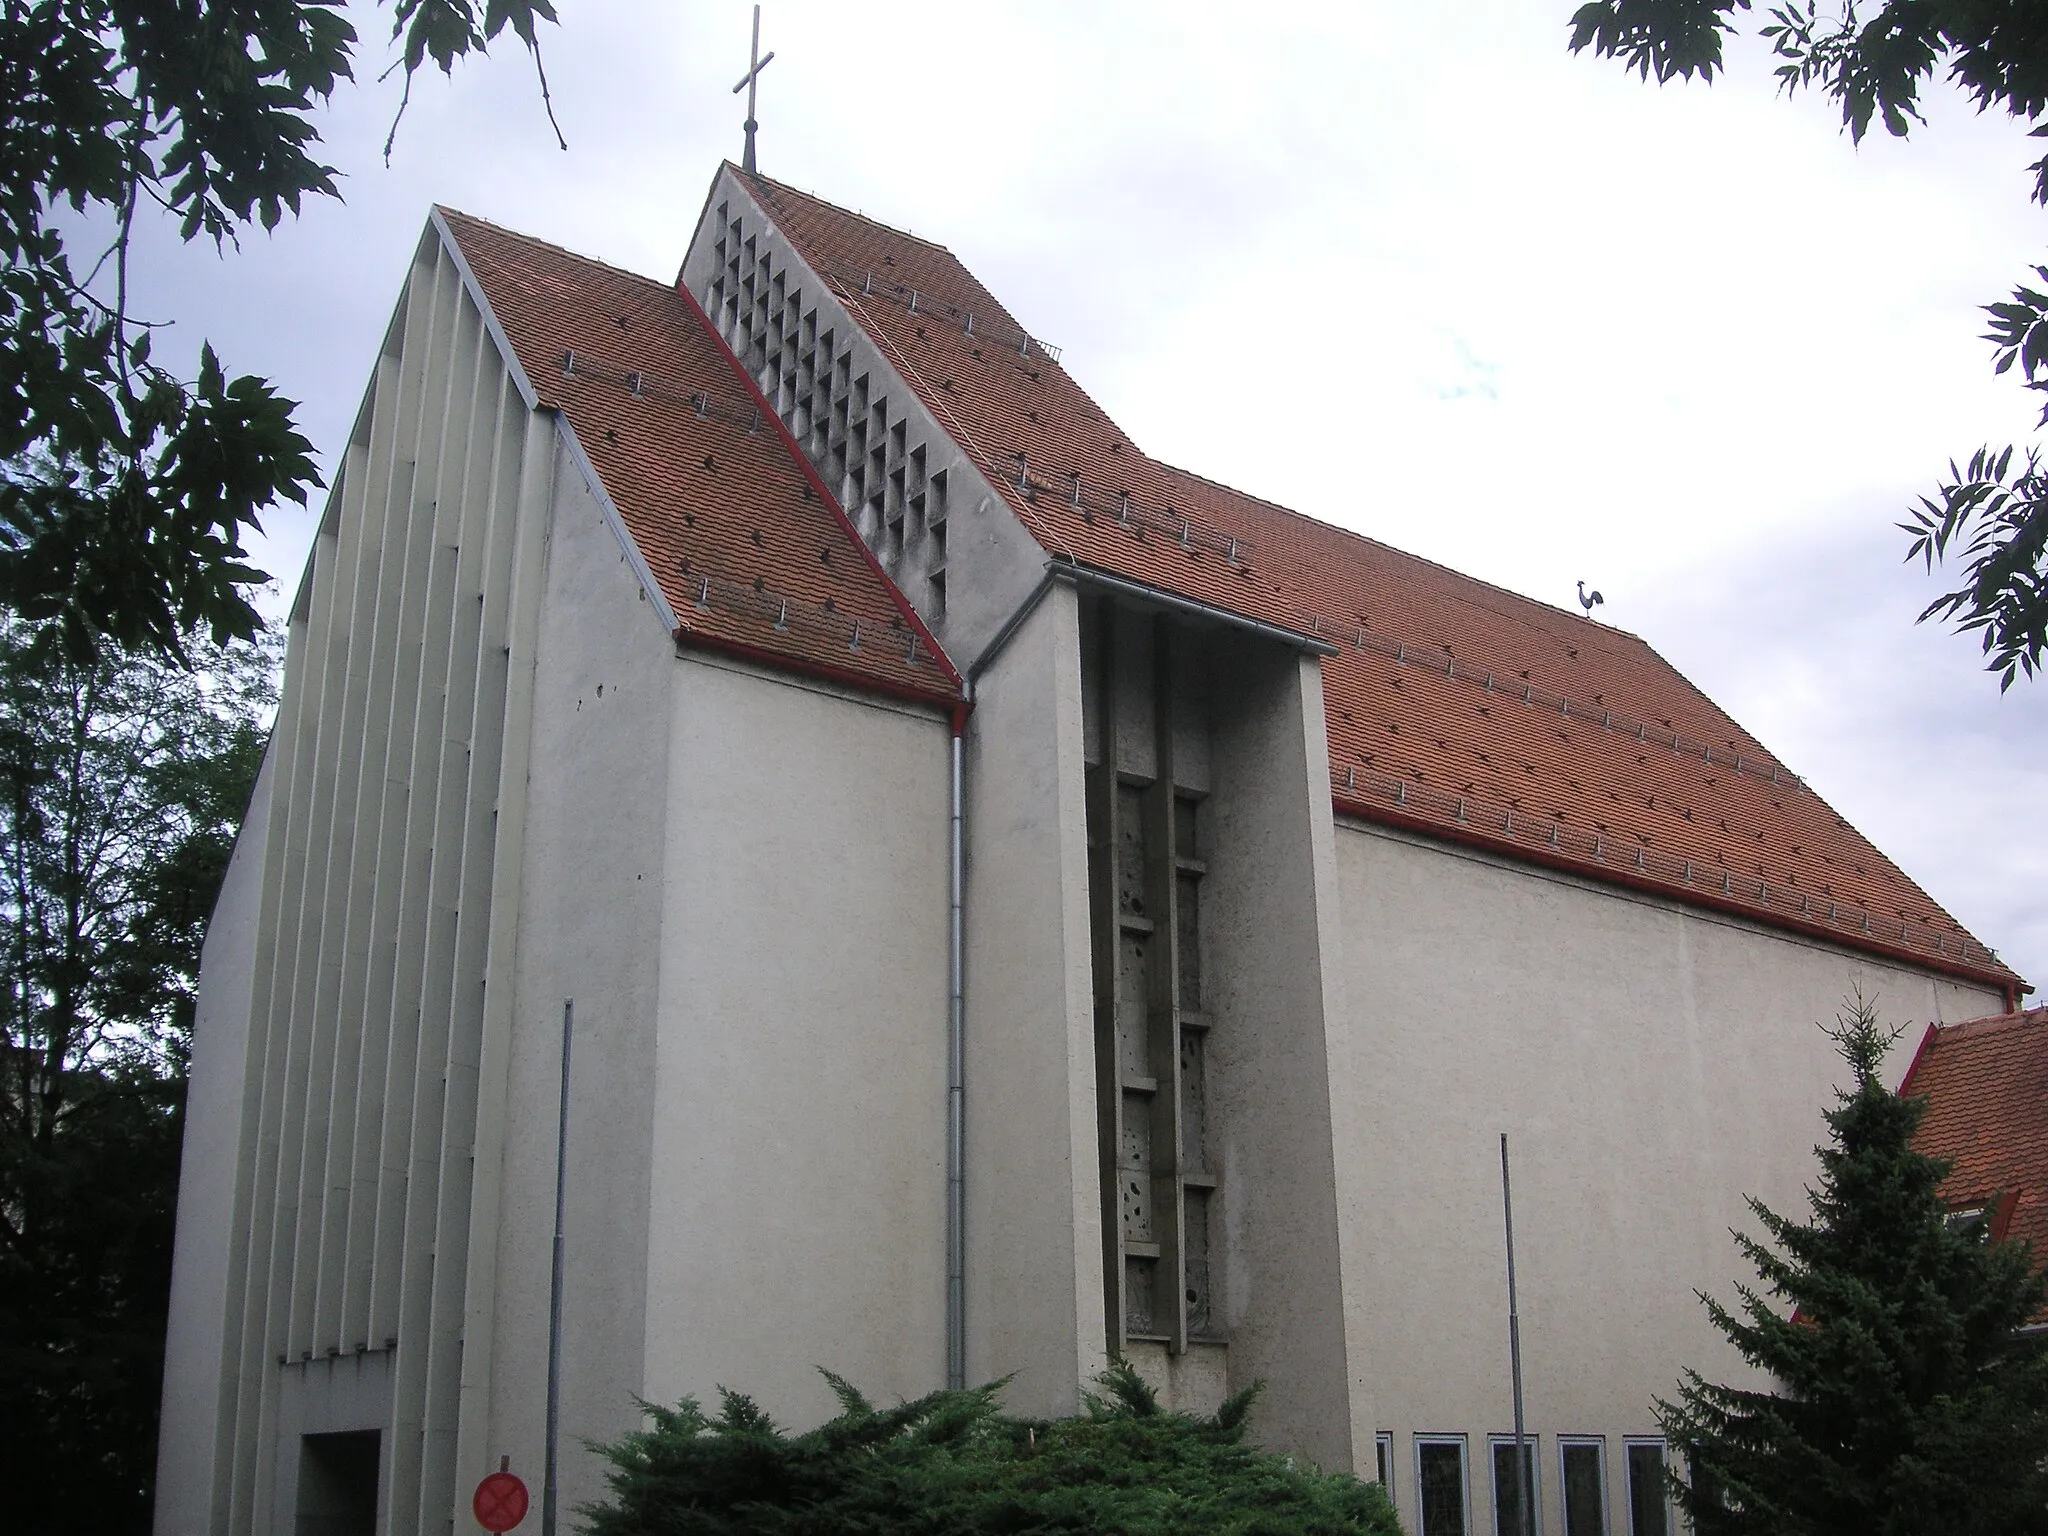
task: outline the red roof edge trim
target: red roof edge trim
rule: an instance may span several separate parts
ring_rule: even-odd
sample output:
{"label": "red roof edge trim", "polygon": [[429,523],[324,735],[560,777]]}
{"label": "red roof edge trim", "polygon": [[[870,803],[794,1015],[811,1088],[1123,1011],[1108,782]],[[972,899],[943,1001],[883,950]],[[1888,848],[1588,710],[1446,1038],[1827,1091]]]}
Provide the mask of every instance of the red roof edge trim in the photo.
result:
{"label": "red roof edge trim", "polygon": [[675,289],[772,428],[809,485],[839,523],[889,595],[898,612],[925,644],[956,690],[963,689],[963,680],[952,660],[873,553],[836,498],[824,484],[786,424],[737,357],[688,287],[678,282]]}
{"label": "red roof edge trim", "polygon": [[1664,898],[1675,903],[1728,914],[1765,928],[1795,932],[1843,948],[1909,963],[1920,970],[1936,972],[1984,986],[2006,988],[2005,978],[1869,940],[1784,915],[1762,917],[1739,902],[1718,898],[1710,892],[1682,890],[1611,867],[1596,870],[1569,858],[1549,856],[1539,849],[1507,847],[1477,832],[1463,832],[1430,819],[1409,816],[1334,794],[1331,801],[1337,813],[1422,834],[1432,839],[1460,844],[1510,860],[1553,869],[1599,884],[1618,886]]}
{"label": "red roof edge trim", "polygon": [[1914,1080],[1930,1048],[1938,1037],[1940,1026],[1930,1021],[1926,1026],[1920,1041],[1901,1081],[1898,1093],[1902,1098],[1910,1093]]}
{"label": "red roof edge trim", "polygon": [[938,690],[927,691],[816,662],[807,661],[747,643],[710,635],[682,626],[673,631],[677,647],[688,647],[724,653],[773,668],[836,683],[855,691],[877,693],[937,709],[951,717],[962,705],[957,695]]}

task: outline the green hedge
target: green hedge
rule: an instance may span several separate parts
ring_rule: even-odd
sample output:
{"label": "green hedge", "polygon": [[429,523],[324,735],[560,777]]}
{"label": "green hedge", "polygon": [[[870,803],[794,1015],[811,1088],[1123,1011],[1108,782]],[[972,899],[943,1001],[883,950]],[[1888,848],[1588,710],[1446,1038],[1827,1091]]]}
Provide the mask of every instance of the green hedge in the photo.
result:
{"label": "green hedge", "polygon": [[813,1536],[836,1533],[888,1536],[1030,1532],[1167,1533],[1230,1533],[1234,1536],[1400,1536],[1398,1523],[1380,1485],[1314,1467],[1243,1443],[1256,1387],[1231,1399],[1211,1418],[1167,1412],[1130,1365],[1119,1363],[1101,1377],[1102,1395],[1088,1397],[1081,1415],[1049,1421],[1009,1417],[998,1410],[1000,1383],[970,1391],[944,1391],[878,1410],[842,1379],[826,1374],[843,1407],[838,1417],[802,1435],[786,1435],[746,1396],[726,1391],[715,1418],[688,1399],[672,1410],[647,1406],[652,1427],[597,1450],[610,1462],[611,1499],[581,1511],[591,1536]]}

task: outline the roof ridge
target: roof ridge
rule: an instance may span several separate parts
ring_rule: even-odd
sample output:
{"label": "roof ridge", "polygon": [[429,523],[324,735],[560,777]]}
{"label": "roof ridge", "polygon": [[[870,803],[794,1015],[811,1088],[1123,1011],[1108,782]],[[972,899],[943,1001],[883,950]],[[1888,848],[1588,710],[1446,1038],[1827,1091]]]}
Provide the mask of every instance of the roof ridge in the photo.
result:
{"label": "roof ridge", "polygon": [[744,180],[804,199],[821,207],[894,235],[913,241],[958,260],[947,246],[911,231],[887,223],[861,211],[849,208],[806,190],[764,175],[758,171],[749,172],[727,160],[725,165]]}
{"label": "roof ridge", "polygon": [[1307,513],[1148,454],[1154,463],[1167,470],[1269,508],[1278,513],[1339,534],[1454,577],[1458,582],[1487,589],[1518,602],[1526,603],[1602,633],[1621,636],[1647,646],[1642,636],[1620,626],[1600,622],[1461,570],[1338,523]]}
{"label": "roof ridge", "polygon": [[1936,1043],[1972,1035],[1993,1033],[2005,1029],[2019,1029],[2031,1024],[2048,1024],[2048,1004],[2043,1006],[1975,1019],[1935,1025]]}
{"label": "roof ridge", "polygon": [[[1161,468],[1266,507],[1279,514],[1327,530],[1429,568],[1454,579],[1444,595],[1453,601],[1520,623],[1529,623],[1527,616],[1506,613],[1457,590],[1460,585],[1480,588],[1538,608],[1599,632],[1623,637],[1657,660],[1702,701],[1751,743],[1747,749],[1730,742],[1731,750],[1787,769],[1796,783],[1813,792],[1779,755],[1763,745],[1757,736],[1735,720],[1685,673],[1640,635],[1617,626],[1600,623],[1504,587],[1352,529],[1303,512],[1150,455],[1144,455]],[[1828,809],[1841,819],[1831,804]]]}
{"label": "roof ridge", "polygon": [[548,251],[567,258],[583,266],[597,268],[650,286],[665,293],[674,294],[674,284],[573,250],[561,245],[444,204],[434,203],[433,208],[437,214],[483,227],[526,246]]}

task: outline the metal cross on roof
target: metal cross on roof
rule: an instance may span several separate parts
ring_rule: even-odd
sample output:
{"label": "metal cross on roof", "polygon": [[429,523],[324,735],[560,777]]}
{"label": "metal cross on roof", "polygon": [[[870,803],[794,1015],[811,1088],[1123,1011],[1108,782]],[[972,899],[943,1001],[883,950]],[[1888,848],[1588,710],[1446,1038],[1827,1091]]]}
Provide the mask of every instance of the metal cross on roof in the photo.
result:
{"label": "metal cross on roof", "polygon": [[753,7],[752,41],[749,70],[733,88],[734,95],[744,88],[748,92],[747,114],[744,124],[743,170],[753,174],[757,171],[755,140],[758,124],[756,118],[756,88],[759,75],[775,56],[772,50],[766,57],[761,56],[759,48],[761,8],[758,4]]}

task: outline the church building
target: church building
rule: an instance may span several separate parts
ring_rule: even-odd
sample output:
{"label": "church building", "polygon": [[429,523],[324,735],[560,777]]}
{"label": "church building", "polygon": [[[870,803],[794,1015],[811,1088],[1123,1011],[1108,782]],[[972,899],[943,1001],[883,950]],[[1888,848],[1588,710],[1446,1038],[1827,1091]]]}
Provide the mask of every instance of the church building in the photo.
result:
{"label": "church building", "polygon": [[1259,1440],[1388,1484],[1407,1529],[1430,1536],[1488,1533],[1515,1496],[1501,1152],[1510,1149],[1526,1428],[1542,1531],[1665,1536],[1653,1402],[1685,1368],[1739,1370],[1694,1295],[1730,1287],[1746,1194],[1798,1206],[1840,1062],[1818,1027],[1858,987],[1891,1021],[1947,1025],[2017,1009],[2024,982],[1647,643],[1148,457],[948,249],[731,165],[719,169],[674,282],[629,274],[446,209],[431,214],[398,300],[291,613],[283,703],[204,951],[179,1218],[156,1530],[163,1536],[474,1531],[470,1492],[505,1461],[541,1497],[554,1381],[563,1527],[604,1485],[587,1444],[637,1427],[638,1405],[738,1388],[799,1427],[833,1411],[820,1366],[880,1398],[1005,1377],[1012,1412],[1063,1414],[1118,1352],[1189,1410],[1260,1380]]}

